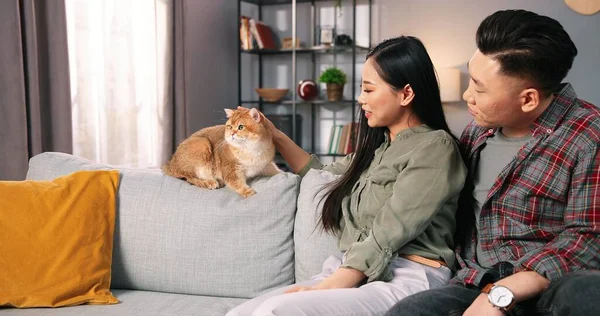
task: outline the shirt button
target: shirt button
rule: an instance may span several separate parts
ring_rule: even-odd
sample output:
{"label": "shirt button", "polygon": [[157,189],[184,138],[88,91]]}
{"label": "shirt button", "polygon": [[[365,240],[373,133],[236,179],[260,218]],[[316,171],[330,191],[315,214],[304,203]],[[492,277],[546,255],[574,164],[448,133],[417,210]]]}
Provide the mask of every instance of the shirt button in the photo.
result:
{"label": "shirt button", "polygon": [[488,135],[489,133],[490,135],[494,133],[494,130],[493,129],[489,129],[488,131]]}
{"label": "shirt button", "polygon": [[547,129],[546,131],[549,135],[550,133],[551,135],[552,131],[551,129]]}

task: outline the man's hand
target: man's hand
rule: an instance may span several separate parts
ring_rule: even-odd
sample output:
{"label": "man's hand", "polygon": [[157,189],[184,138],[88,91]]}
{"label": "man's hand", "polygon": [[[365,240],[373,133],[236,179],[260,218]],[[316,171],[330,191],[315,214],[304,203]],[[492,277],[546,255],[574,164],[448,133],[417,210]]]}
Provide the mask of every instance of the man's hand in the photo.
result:
{"label": "man's hand", "polygon": [[328,289],[345,288],[352,288],[359,284],[366,277],[363,272],[354,269],[348,268],[340,268],[327,278],[318,284],[312,287],[301,286],[295,287],[286,291],[285,293],[291,293],[303,291],[318,290]]}
{"label": "man's hand", "polygon": [[[507,287],[513,294],[516,302],[521,302],[532,298],[542,293],[546,289],[549,284],[549,280],[534,271],[521,271],[494,283],[497,285],[501,285]],[[504,313],[498,309],[489,302],[486,294],[482,293],[477,298],[470,306],[463,315],[467,316],[482,315],[503,315]]]}
{"label": "man's hand", "polygon": [[542,293],[549,285],[549,280],[534,271],[521,271],[498,281],[494,284],[504,286],[510,290],[513,294],[516,302],[521,302],[535,297]]}
{"label": "man's hand", "polygon": [[501,316],[505,314],[490,303],[486,294],[481,293],[465,312],[462,316]]}

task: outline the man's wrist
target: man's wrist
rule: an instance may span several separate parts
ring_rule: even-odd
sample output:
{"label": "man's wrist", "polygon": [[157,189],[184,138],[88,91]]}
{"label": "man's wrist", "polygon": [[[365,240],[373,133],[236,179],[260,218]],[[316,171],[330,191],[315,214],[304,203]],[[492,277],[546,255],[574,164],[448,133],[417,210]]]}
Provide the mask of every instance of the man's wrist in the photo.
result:
{"label": "man's wrist", "polygon": [[503,286],[509,289],[514,294],[515,302],[521,302],[532,298],[539,295],[546,289],[549,284],[549,280],[535,271],[521,271],[523,272],[518,272],[506,278],[497,281],[495,284]]}
{"label": "man's wrist", "polygon": [[504,313],[508,312],[515,306],[516,302],[514,294],[511,290],[504,286],[491,283],[485,286],[482,290],[482,294],[485,294],[489,303],[494,307]]}

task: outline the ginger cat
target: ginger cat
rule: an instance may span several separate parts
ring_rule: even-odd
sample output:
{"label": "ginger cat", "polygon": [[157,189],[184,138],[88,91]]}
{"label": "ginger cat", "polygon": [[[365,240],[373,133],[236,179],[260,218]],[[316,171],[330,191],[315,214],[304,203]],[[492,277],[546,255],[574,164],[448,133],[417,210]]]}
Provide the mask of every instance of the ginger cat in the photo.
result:
{"label": "ginger cat", "polygon": [[182,142],[177,148],[170,161],[163,166],[164,173],[177,178],[183,179],[196,186],[209,189],[216,189],[225,185],[246,198],[256,193],[247,183],[247,179],[260,175],[271,176],[281,172],[273,162],[275,149],[270,130],[264,123],[265,118],[257,109],[238,108],[237,110],[225,109],[228,120],[225,125],[220,125],[201,129]]}

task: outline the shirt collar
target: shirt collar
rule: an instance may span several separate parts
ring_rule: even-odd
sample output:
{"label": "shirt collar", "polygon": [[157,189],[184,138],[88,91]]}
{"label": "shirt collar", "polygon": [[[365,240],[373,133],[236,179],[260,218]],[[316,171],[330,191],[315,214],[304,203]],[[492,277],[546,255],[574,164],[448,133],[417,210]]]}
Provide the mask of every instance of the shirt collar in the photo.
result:
{"label": "shirt collar", "polygon": [[[568,111],[576,101],[577,96],[573,88],[570,83],[564,83],[558,93],[554,94],[554,98],[546,110],[534,121],[530,127],[531,133],[534,137],[542,133],[549,134],[553,133]],[[489,128],[482,136],[490,137],[496,134],[499,128]]]}
{"label": "shirt collar", "polygon": [[[394,139],[396,140],[405,139],[410,137],[416,134],[431,131],[432,129],[428,126],[426,124],[422,124],[420,125],[404,129],[397,134]],[[385,143],[390,143],[390,140],[389,131],[385,133]]]}
{"label": "shirt collar", "polygon": [[557,127],[574,103],[576,103],[577,96],[572,86],[568,83],[563,83],[560,91],[554,95],[554,99],[548,107],[533,123],[530,129],[533,136],[542,133],[551,134]]}

